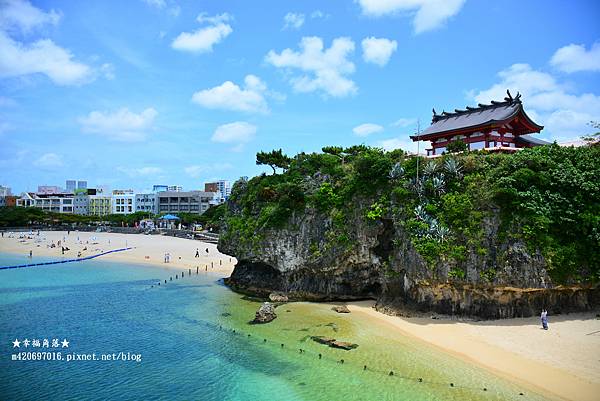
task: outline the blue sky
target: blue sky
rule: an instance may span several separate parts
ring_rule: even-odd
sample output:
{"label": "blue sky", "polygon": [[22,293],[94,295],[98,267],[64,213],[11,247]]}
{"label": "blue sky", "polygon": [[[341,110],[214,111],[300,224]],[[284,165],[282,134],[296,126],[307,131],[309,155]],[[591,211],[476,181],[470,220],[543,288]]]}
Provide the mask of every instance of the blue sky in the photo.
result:
{"label": "blue sky", "polygon": [[227,1],[134,0],[126,1],[46,1],[0,0],[0,185],[12,186],[14,192],[36,189],[41,184],[64,186],[65,178],[87,179],[90,184],[142,190],[156,183],[179,184],[188,189],[200,189],[205,181],[220,178],[232,180],[270,170],[254,165],[256,151],[281,148],[287,153],[318,151],[322,146],[364,144],[388,148],[414,149],[407,135],[414,133],[418,119],[424,129],[431,121],[431,108],[451,110],[504,97],[504,90],[521,91],[527,113],[546,128],[539,137],[562,141],[572,140],[592,130],[587,123],[600,117],[600,1],[435,0]]}

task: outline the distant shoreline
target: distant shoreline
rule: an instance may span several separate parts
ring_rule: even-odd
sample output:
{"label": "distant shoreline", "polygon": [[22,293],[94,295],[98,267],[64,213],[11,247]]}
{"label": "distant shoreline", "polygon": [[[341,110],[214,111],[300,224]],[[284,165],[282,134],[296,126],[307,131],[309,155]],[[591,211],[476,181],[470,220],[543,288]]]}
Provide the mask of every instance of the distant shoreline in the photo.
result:
{"label": "distant shoreline", "polygon": [[[232,272],[236,262],[235,258],[219,253],[214,244],[201,241],[162,235],[125,234],[121,233],[71,230],[69,235],[66,231],[41,231],[38,238],[36,229],[32,238],[19,243],[18,235],[25,235],[28,231],[15,232],[15,238],[8,238],[8,232],[4,232],[4,237],[0,239],[0,252],[15,254],[26,256],[32,251],[34,262],[38,257],[75,258],[80,251],[82,257],[118,248],[131,247],[131,250],[105,255],[98,259],[139,264],[149,264],[168,269],[190,269],[203,268],[207,271],[218,272],[228,275]],[[60,246],[57,246],[58,240],[62,241],[66,238],[66,245],[70,250],[63,255]],[[164,263],[166,253],[170,253],[170,263]],[[53,242],[56,248],[47,248]],[[195,258],[196,248],[199,252],[199,257]],[[76,240],[78,236],[81,243]]]}

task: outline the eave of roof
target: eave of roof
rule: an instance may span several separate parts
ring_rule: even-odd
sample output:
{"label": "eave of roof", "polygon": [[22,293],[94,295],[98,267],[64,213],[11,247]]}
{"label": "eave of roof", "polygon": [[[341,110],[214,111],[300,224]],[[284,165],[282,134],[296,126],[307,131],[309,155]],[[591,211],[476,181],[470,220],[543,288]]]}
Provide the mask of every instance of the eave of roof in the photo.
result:
{"label": "eave of roof", "polygon": [[544,127],[535,123],[524,111],[520,99],[521,95],[519,93],[514,99],[507,90],[508,97],[506,97],[504,102],[492,101],[490,105],[480,104],[476,107],[467,107],[466,110],[457,110],[453,113],[444,112],[438,115],[434,112],[432,123],[426,130],[419,134],[410,136],[413,141],[433,139],[438,136],[463,131],[476,131],[483,128],[493,128],[507,123],[519,115],[523,117],[523,125],[525,125],[529,132],[540,132]]}

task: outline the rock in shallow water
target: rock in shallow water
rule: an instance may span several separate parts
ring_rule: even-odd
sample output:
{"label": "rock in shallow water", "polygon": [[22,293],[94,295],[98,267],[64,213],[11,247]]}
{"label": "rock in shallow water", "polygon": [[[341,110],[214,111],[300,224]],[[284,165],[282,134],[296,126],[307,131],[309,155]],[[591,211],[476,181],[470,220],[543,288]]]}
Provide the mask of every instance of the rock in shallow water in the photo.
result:
{"label": "rock in shallow water", "polygon": [[258,310],[255,315],[254,319],[251,323],[257,324],[261,324],[270,322],[277,317],[274,306],[268,302],[264,302]]}
{"label": "rock in shallow water", "polygon": [[284,302],[288,302],[289,299],[288,298],[285,294],[281,293],[271,293],[269,296],[269,300],[272,302],[277,302],[279,303]]}
{"label": "rock in shallow water", "polygon": [[333,338],[326,337],[322,336],[312,336],[311,338],[312,340],[321,344],[328,345],[329,347],[341,349],[346,350],[351,350],[357,348],[358,344],[351,343],[349,342],[339,341]]}
{"label": "rock in shallow water", "polygon": [[350,311],[346,305],[342,305],[340,306],[336,306],[332,307],[332,311],[333,310],[338,313],[350,313]]}

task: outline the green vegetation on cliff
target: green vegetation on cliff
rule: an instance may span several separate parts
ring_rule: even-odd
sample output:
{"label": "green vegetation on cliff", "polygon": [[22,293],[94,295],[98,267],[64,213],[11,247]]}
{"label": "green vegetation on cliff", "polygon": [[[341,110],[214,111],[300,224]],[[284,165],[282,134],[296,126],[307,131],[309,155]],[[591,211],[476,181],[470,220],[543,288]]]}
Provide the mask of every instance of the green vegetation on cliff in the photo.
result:
{"label": "green vegetation on cliff", "polygon": [[[311,245],[311,252],[317,256],[330,249],[354,246],[350,216],[358,210],[368,224],[392,224],[406,231],[414,247],[432,270],[443,263],[449,266],[448,278],[455,280],[465,279],[465,259],[473,253],[483,258],[495,258],[490,266],[501,263],[502,255],[491,255],[488,245],[490,221],[500,218],[499,232],[494,235],[504,241],[524,242],[532,255],[540,254],[545,260],[548,271],[555,283],[595,281],[599,278],[600,250],[600,147],[560,147],[554,144],[520,151],[513,154],[490,154],[482,152],[470,152],[448,155],[435,159],[409,157],[399,150],[389,152],[361,145],[348,148],[334,147],[323,148],[323,153],[301,153],[290,159],[279,151],[272,155],[287,162],[278,165],[284,172],[260,176],[236,182],[232,192],[230,207],[222,218],[225,228],[224,236],[232,236],[258,247],[263,234],[267,231],[290,227],[290,217],[312,210],[332,222],[331,227],[325,236],[328,246]],[[493,282],[496,272],[493,267],[479,273],[483,280]],[[267,154],[260,152],[261,164]]]}

